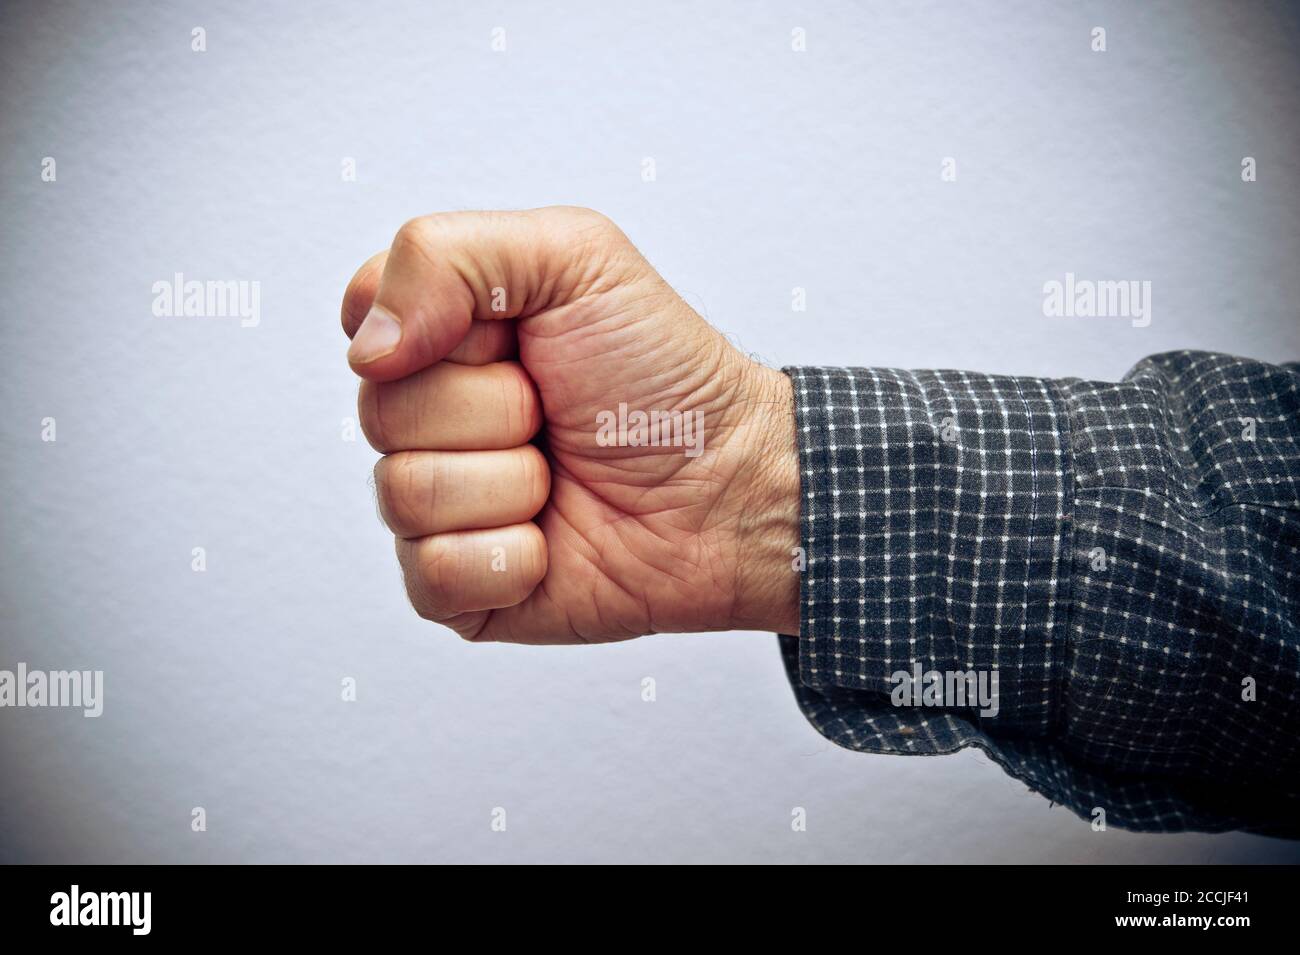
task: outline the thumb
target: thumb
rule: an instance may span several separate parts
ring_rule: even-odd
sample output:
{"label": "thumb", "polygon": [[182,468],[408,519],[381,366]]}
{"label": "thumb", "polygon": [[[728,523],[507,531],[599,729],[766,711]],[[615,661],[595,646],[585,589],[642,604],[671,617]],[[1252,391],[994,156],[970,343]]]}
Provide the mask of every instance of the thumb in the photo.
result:
{"label": "thumb", "polygon": [[[408,221],[397,233],[371,296],[366,282],[353,281],[344,297],[344,315],[366,311],[347,354],[351,367],[361,377],[382,382],[402,378],[448,357],[469,332],[473,320],[494,321],[526,317],[571,301],[601,268],[592,258],[604,244],[592,240],[614,226],[604,216],[586,209],[554,207],[520,212],[461,212],[430,215]],[[358,299],[371,298],[367,306]]]}

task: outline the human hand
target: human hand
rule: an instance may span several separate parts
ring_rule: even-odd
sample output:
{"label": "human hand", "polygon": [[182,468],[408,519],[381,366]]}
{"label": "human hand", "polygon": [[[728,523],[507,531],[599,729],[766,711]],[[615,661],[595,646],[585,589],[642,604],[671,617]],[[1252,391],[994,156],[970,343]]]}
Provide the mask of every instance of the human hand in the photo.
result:
{"label": "human hand", "polygon": [[[542,643],[605,642],[649,633],[744,629],[798,633],[798,583],[791,556],[798,543],[799,481],[790,380],[742,355],[675,293],[611,221],[587,209],[554,207],[529,211],[444,213],[413,219],[400,229],[390,249],[365,262],[345,292],[342,312],[352,369],[362,377],[359,417],[369,442],[384,455],[375,468],[381,514],[393,532],[409,595],[418,613],[472,640]],[[641,428],[637,412],[662,415],[657,429]]]}

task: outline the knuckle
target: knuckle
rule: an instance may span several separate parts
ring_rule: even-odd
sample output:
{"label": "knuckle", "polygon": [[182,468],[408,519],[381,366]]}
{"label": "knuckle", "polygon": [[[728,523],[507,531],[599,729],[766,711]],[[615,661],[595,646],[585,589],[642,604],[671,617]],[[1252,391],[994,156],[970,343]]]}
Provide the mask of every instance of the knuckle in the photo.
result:
{"label": "knuckle", "polygon": [[519,570],[518,585],[520,590],[519,599],[522,600],[542,579],[547,571],[548,561],[547,546],[541,529],[534,523],[526,525],[525,536],[519,549]]}
{"label": "knuckle", "polygon": [[413,218],[403,223],[396,232],[392,245],[394,252],[399,252],[404,249],[414,250],[423,254],[431,243],[436,226],[435,221],[436,217],[432,215],[426,215]]}
{"label": "knuckle", "polygon": [[627,242],[624,233],[612,219],[603,213],[588,207],[559,205],[546,207],[532,211],[548,230],[564,237],[565,247],[571,251],[588,257],[594,253]]}
{"label": "knuckle", "polygon": [[421,595],[412,592],[408,586],[408,598],[418,617],[428,622],[439,623],[444,619],[444,615],[436,611],[433,606],[423,599]]}
{"label": "knuckle", "polygon": [[579,219],[582,230],[589,243],[594,247],[605,247],[622,244],[627,241],[624,232],[610,217],[598,211],[584,208],[581,212]]}
{"label": "knuckle", "polygon": [[375,462],[373,473],[373,482],[377,505],[381,516],[387,526],[396,533],[392,516],[392,493],[390,485],[390,476],[392,465],[389,456],[384,456]]}
{"label": "knuckle", "polygon": [[359,317],[361,309],[360,297],[363,286],[363,275],[359,272],[348,284],[343,295],[340,317],[345,331],[349,330],[350,326],[360,321]]}
{"label": "knuckle", "polygon": [[359,399],[359,416],[363,432],[374,449],[384,455],[409,449],[412,434],[419,431],[419,405],[412,400],[419,396],[413,392],[411,378],[389,382],[364,381]]}
{"label": "knuckle", "polygon": [[386,251],[374,255],[361,265],[353,275],[344,291],[341,312],[341,319],[345,333],[351,337],[363,321],[374,300],[387,256]]}
{"label": "knuckle", "polygon": [[434,537],[421,542],[418,553],[416,564],[417,573],[431,600],[436,606],[454,609],[456,596],[460,590],[460,577],[459,562],[451,551]]}
{"label": "knuckle", "polygon": [[620,284],[641,271],[641,259],[629,239],[612,219],[593,209],[573,209],[569,221],[567,244],[573,271],[570,280],[576,289],[590,291]]}
{"label": "knuckle", "polygon": [[595,209],[582,206],[560,206],[551,208],[556,212],[569,218],[573,224],[595,231],[612,232],[618,232],[618,228],[611,218]]}
{"label": "knuckle", "polygon": [[426,620],[433,620],[433,608],[427,597],[423,583],[419,577],[418,568],[418,558],[420,542],[396,537],[394,542],[399,564],[402,570],[404,584],[409,603],[418,616]]}
{"label": "knuckle", "polygon": [[363,380],[358,395],[358,415],[363,433],[372,447],[382,453],[388,453],[390,447],[383,409],[385,403],[382,396],[384,389],[382,384]]}
{"label": "knuckle", "polygon": [[428,521],[433,487],[424,477],[423,471],[410,452],[398,452],[382,457],[375,465],[375,482],[381,513],[393,534],[404,537],[421,534]]}
{"label": "knuckle", "polygon": [[506,362],[501,364],[506,371],[503,396],[509,439],[521,443],[530,439],[540,428],[542,422],[540,404],[535,391],[535,386],[522,365],[516,362]]}
{"label": "knuckle", "polygon": [[443,558],[439,556],[432,540],[412,540],[399,538],[395,542],[403,574],[408,600],[419,617],[430,622],[440,622],[449,615],[445,596],[440,587],[437,565]]}
{"label": "knuckle", "polygon": [[521,487],[525,488],[531,512],[534,515],[545,503],[549,495],[550,479],[549,465],[540,450],[531,445],[526,445],[520,458],[521,476]]}
{"label": "knuckle", "polygon": [[415,611],[418,617],[429,622],[439,623],[444,619],[445,615],[438,612],[429,604],[421,599],[417,595],[411,594],[408,589],[408,596]]}
{"label": "knuckle", "polygon": [[456,213],[432,213],[408,220],[398,229],[390,249],[390,256],[415,267],[427,269],[436,267],[454,252],[456,244]]}

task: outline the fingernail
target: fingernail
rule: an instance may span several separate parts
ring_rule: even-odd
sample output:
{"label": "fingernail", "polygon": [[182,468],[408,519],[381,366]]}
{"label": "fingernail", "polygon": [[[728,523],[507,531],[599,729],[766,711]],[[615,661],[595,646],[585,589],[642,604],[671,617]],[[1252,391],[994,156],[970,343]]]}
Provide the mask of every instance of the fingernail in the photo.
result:
{"label": "fingernail", "polygon": [[348,359],[355,364],[363,364],[373,361],[394,351],[400,342],[401,334],[401,325],[391,313],[376,305],[371,307],[356,334],[348,350]]}

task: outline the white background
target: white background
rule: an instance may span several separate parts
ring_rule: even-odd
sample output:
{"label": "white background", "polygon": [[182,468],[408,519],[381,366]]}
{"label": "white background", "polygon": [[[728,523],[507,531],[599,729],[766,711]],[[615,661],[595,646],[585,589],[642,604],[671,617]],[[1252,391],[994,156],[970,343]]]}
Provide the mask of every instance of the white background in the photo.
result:
{"label": "white background", "polygon": [[[869,364],[1116,379],[1144,354],[1189,346],[1279,360],[1300,357],[1297,14],[1280,4],[798,3],[314,4],[10,4],[0,22],[0,148],[3,446],[2,667],[103,669],[106,712],[96,721],[69,710],[0,710],[0,861],[1300,861],[1296,844],[1242,835],[1098,833],[972,753],[930,758],[866,756],[836,749],[808,727],[795,705],[770,634],[665,635],[614,646],[564,649],[469,645],[411,612],[367,483],[374,453],[340,438],[340,421],[356,412],[337,310],[346,279],[409,217],[434,210],[583,204],[611,214],[691,304],[747,350],[774,364]],[[1070,271],[1083,278],[1151,280],[1153,323],[1043,317],[1042,284]],[[190,278],[261,281],[262,322],[153,317],[151,285],[180,271]],[[1259,182],[1241,182],[1240,160],[1257,157]],[[791,832],[791,807],[807,807],[808,832]],[[340,680],[357,679],[358,702],[340,702]],[[1106,27],[1108,52],[1090,51],[1092,27]],[[807,288],[808,311],[791,313],[792,287]],[[341,182],[342,157],[356,158],[359,182]],[[57,183],[40,181],[42,157],[56,157]],[[191,52],[192,27],[206,27],[208,52]],[[642,677],[657,679],[658,702],[641,702]],[[189,569],[194,546],[207,548],[207,573]],[[958,181],[939,180],[944,156],[958,160]],[[57,418],[57,443],[39,440],[45,416]],[[194,806],[207,809],[208,831],[190,831]],[[508,810],[506,833],[488,827],[495,806]],[[791,51],[792,28],[807,30],[807,52]],[[657,182],[641,181],[642,158],[656,160]],[[506,28],[507,52],[490,49],[495,26]]]}

